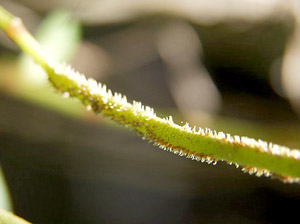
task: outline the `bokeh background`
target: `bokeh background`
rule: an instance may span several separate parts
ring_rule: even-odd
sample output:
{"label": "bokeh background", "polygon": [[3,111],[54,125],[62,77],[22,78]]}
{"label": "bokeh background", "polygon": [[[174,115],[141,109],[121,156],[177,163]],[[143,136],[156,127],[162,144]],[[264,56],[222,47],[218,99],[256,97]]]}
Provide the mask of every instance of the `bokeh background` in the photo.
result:
{"label": "bokeh background", "polygon": [[[60,61],[67,61],[81,72],[105,84],[113,90],[126,95],[130,101],[135,100],[155,108],[160,116],[172,115],[178,124],[188,122],[192,126],[208,127],[220,131],[262,139],[294,148],[300,148],[299,116],[300,100],[300,67],[299,2],[291,0],[207,0],[191,1],[125,0],[121,1],[107,0],[1,0],[0,4],[23,20],[28,29],[34,34],[50,55]],[[0,165],[0,207],[10,210],[30,221],[38,224],[121,223],[273,223],[298,219],[300,199],[300,185],[284,184],[277,180],[252,176],[224,163],[214,166],[193,161],[159,150],[132,132],[88,111],[75,100],[61,98],[49,84],[45,74],[4,35],[0,32]]]}

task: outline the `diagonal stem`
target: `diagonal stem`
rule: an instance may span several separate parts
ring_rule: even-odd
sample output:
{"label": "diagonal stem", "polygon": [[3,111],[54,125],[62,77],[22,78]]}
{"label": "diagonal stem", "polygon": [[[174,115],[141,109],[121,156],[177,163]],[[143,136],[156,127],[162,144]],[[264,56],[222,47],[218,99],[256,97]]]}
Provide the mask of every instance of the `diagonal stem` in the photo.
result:
{"label": "diagonal stem", "polygon": [[286,147],[266,142],[245,137],[233,136],[208,129],[196,128],[192,128],[187,124],[180,126],[172,122],[172,117],[166,118],[157,117],[152,108],[145,106],[138,102],[128,103],[125,96],[117,93],[114,94],[103,85],[75,71],[67,65],[54,62],[47,56],[36,41],[26,29],[22,23],[21,19],[17,18],[10,14],[0,6],[0,27],[23,51],[27,53],[47,72],[49,80],[55,88],[66,96],[74,97],[80,100],[88,109],[92,109],[96,112],[106,116],[124,126],[129,127],[134,130],[143,137],[163,149],[194,160],[216,164],[218,160],[225,161],[230,164],[241,166],[243,171],[252,174],[277,177],[284,181],[289,183],[300,182],[300,152],[296,149],[292,150]]}

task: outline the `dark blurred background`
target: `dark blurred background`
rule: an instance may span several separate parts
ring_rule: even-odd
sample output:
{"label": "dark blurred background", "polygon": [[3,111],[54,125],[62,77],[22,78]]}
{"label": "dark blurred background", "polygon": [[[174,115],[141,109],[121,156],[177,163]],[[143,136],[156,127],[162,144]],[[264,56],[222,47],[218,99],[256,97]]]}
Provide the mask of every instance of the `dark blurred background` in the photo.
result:
{"label": "dark blurred background", "polygon": [[[299,2],[291,0],[252,0],[150,1],[126,0],[122,1],[104,0],[14,0],[1,0],[0,4],[23,20],[28,29],[34,34],[51,56],[60,61],[68,61],[79,71],[105,84],[114,91],[124,94],[131,100],[140,101],[155,108],[160,116],[172,115],[178,124],[187,121],[192,126],[208,127],[233,134],[244,135],[300,149],[299,117],[300,99],[300,67]],[[8,39],[0,32],[0,159],[3,175],[0,179],[0,205],[37,224],[118,223],[276,223],[298,219],[300,199],[300,186],[296,184],[284,184],[277,180],[252,176],[224,163],[214,166],[193,161],[162,151],[144,141],[134,133],[86,110],[75,100],[61,98],[48,83],[45,74]]]}

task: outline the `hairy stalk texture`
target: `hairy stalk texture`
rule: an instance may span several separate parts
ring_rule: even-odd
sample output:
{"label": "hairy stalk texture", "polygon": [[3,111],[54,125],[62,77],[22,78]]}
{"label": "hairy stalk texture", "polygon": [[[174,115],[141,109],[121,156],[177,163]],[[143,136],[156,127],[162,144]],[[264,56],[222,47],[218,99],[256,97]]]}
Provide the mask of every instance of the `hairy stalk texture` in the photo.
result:
{"label": "hairy stalk texture", "polygon": [[75,71],[69,66],[65,64],[60,64],[47,57],[39,45],[24,27],[20,19],[11,15],[4,9],[0,7],[0,27],[22,50],[30,55],[48,74],[49,80],[54,87],[66,97],[73,97],[79,99],[87,108],[103,115],[111,119],[124,126],[129,127],[135,131],[148,141],[153,143],[163,149],[188,158],[193,160],[215,164],[219,161],[225,161],[238,167],[240,166],[244,172],[258,176],[270,176],[278,178],[285,182],[291,183],[296,182],[300,183],[300,152],[296,149],[292,150],[286,147],[270,143],[260,140],[256,140],[246,137],[233,136],[208,129],[197,128],[195,127],[191,128],[187,123],[181,126],[174,123],[171,116],[166,118],[161,118],[156,115],[153,109],[138,102],[129,103],[125,97],[118,93],[113,93],[104,85],[92,79],[88,79],[83,75]]}

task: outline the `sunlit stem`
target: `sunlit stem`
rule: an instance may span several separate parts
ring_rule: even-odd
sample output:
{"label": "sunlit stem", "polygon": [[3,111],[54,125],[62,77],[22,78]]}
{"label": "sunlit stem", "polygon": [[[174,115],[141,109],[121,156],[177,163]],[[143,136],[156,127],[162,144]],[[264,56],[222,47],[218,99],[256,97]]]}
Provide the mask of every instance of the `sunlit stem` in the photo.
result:
{"label": "sunlit stem", "polygon": [[300,182],[300,154],[299,150],[289,148],[266,142],[245,137],[233,136],[208,129],[196,128],[192,129],[188,124],[181,126],[173,123],[172,117],[164,118],[157,117],[152,108],[145,106],[138,102],[128,103],[125,96],[117,93],[113,94],[106,86],[99,83],[92,79],[88,79],[83,75],[73,70],[70,66],[53,62],[44,52],[36,41],[25,28],[20,19],[13,16],[4,9],[0,7],[0,27],[23,51],[27,53],[47,72],[49,80],[55,88],[66,96],[74,97],[80,100],[86,107],[111,119],[124,126],[129,127],[148,140],[163,149],[194,160],[215,164],[220,160],[225,161],[236,166],[241,166],[243,171],[251,174],[277,177],[286,182]]}

